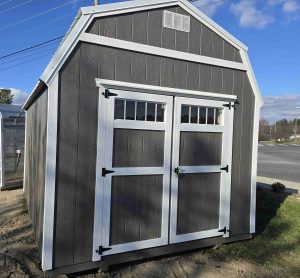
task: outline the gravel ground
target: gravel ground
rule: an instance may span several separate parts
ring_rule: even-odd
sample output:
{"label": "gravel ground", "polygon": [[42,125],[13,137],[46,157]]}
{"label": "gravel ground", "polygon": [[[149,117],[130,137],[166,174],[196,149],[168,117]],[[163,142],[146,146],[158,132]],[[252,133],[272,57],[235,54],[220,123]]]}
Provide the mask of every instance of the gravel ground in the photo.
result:
{"label": "gravel ground", "polygon": [[[233,260],[225,262],[218,262],[211,259],[207,252],[202,250],[184,255],[154,260],[123,266],[116,267],[108,273],[100,273],[94,272],[69,275],[70,276],[61,276],[60,278],[72,277],[97,278],[95,277],[141,278],[168,277],[173,278],[190,277],[194,278],[199,277],[223,277],[274,277],[274,272],[270,273],[253,263],[241,260]],[[19,278],[28,277],[43,277],[43,273],[40,269],[40,262],[38,250],[27,210],[22,190],[14,190],[0,192],[0,277],[15,277]]]}

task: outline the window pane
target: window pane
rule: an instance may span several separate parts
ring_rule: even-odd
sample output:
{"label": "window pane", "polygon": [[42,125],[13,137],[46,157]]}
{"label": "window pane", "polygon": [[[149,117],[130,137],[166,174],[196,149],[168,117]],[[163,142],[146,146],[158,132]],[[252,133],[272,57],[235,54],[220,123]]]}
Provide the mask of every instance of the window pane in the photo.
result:
{"label": "window pane", "polygon": [[191,109],[191,118],[190,122],[193,123],[197,123],[198,121],[198,107],[192,106]]}
{"label": "window pane", "polygon": [[189,106],[183,105],[182,104],[181,115],[181,123],[189,123]]}
{"label": "window pane", "polygon": [[155,103],[147,103],[147,121],[155,121]]}
{"label": "window pane", "polygon": [[114,118],[117,119],[124,119],[124,100],[118,99],[116,99],[115,102],[115,113]]}
{"label": "window pane", "polygon": [[147,103],[143,102],[137,102],[137,111],[136,120],[145,121],[145,104]]}
{"label": "window pane", "polygon": [[214,108],[208,108],[208,113],[207,124],[214,124]]}
{"label": "window pane", "polygon": [[200,116],[199,123],[202,124],[206,124],[206,108],[204,107],[199,108],[200,110]]}
{"label": "window pane", "polygon": [[133,101],[127,100],[126,103],[126,120],[134,120],[135,118],[135,101]]}
{"label": "window pane", "polygon": [[216,113],[215,124],[217,125],[221,125],[222,115],[222,109],[216,109]]}
{"label": "window pane", "polygon": [[157,122],[164,122],[164,118],[165,104],[157,104]]}

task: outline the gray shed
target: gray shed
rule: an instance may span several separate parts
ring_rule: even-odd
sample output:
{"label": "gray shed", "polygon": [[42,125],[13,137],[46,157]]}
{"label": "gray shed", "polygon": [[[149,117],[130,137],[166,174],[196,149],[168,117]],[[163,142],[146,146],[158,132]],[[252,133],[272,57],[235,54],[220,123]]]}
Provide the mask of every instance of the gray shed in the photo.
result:
{"label": "gray shed", "polygon": [[25,114],[21,106],[8,104],[0,104],[0,186],[1,190],[19,187],[23,186],[24,158],[25,118]]}
{"label": "gray shed", "polygon": [[247,239],[255,232],[256,176],[259,113],[262,100],[247,54],[247,47],[185,0],[141,0],[82,8],[24,107],[26,116],[25,190],[29,209],[39,246],[43,269],[53,275],[112,265],[131,261]]}

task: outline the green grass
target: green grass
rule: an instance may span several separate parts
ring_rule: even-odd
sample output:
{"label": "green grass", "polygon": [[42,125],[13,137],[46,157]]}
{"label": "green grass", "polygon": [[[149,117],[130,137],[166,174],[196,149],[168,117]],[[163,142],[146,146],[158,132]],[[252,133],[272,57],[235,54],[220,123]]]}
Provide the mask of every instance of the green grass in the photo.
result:
{"label": "green grass", "polygon": [[215,259],[221,260],[236,259],[243,259],[252,261],[259,265],[268,269],[282,268],[288,274],[300,278],[300,200],[285,194],[274,193],[270,191],[260,189],[257,193],[257,234],[252,240],[225,245],[219,249],[209,251],[210,255]]}

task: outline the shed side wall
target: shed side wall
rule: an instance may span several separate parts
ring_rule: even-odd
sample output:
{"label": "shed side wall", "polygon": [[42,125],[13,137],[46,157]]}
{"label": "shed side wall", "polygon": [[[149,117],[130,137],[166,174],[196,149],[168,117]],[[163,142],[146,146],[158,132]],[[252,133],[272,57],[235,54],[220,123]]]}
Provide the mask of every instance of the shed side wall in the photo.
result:
{"label": "shed side wall", "polygon": [[42,244],[43,228],[44,204],[45,176],[46,144],[47,126],[47,109],[48,93],[46,89],[40,96],[30,107],[26,113],[26,128],[25,165],[26,163],[25,172],[25,192],[27,204],[32,223],[40,252],[41,253]]}
{"label": "shed side wall", "polygon": [[73,52],[60,73],[58,158],[56,216],[55,223],[54,262],[55,268],[92,260],[93,221],[94,211],[95,176],[97,121],[98,89],[95,84],[95,78],[99,78],[160,86],[195,90],[237,95],[240,105],[235,112],[234,125],[232,180],[231,235],[249,233],[250,208],[252,135],[254,95],[250,87],[243,83],[249,83],[246,72],[149,55],[84,43],[81,43]]}

